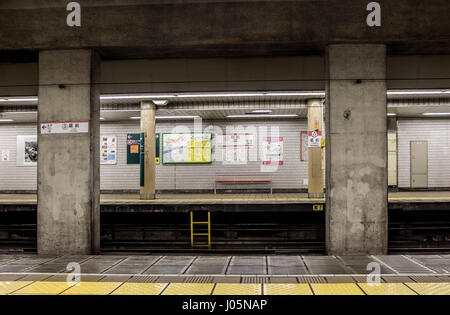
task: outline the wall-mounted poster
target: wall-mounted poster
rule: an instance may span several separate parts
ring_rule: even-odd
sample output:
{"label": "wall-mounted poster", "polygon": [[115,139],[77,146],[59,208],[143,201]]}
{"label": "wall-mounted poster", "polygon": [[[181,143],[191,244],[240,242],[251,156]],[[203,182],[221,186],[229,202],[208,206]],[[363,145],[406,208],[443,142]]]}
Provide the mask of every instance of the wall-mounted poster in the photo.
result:
{"label": "wall-mounted poster", "polygon": [[210,163],[212,162],[211,155],[211,147],[212,133],[165,133],[162,138],[163,146],[163,155],[162,153],[163,164],[177,164]]}
{"label": "wall-mounted poster", "polygon": [[262,153],[263,157],[262,161],[263,165],[283,165],[283,137],[267,137],[263,138],[262,149]]}
{"label": "wall-mounted poster", "polygon": [[37,135],[30,135],[28,136],[17,136],[17,157],[16,166],[37,166],[38,152]]}
{"label": "wall-mounted poster", "polygon": [[257,150],[255,149],[255,145],[254,134],[250,133],[230,133],[228,134],[223,134],[217,137],[216,142],[216,149],[222,150],[222,159],[224,162],[224,164],[244,164],[250,161],[257,161]]}
{"label": "wall-mounted poster", "polygon": [[100,137],[100,163],[103,164],[116,164],[117,162],[117,137],[112,135],[104,135]]}
{"label": "wall-mounted poster", "polygon": [[0,161],[5,162],[9,161],[10,159],[10,150],[3,149],[5,150],[1,150],[1,156]]}

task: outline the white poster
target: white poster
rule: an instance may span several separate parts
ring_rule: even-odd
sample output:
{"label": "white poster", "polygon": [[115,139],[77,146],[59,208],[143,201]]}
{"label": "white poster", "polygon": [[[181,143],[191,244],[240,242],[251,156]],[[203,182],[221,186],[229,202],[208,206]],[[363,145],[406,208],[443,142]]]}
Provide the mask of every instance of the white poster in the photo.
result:
{"label": "white poster", "polygon": [[100,143],[100,163],[103,164],[117,164],[117,137],[112,135],[105,135],[100,137],[101,142]]}
{"label": "white poster", "polygon": [[17,157],[16,166],[37,166],[38,150],[37,140],[37,136],[17,136]]}
{"label": "white poster", "polygon": [[268,166],[266,165],[271,165],[276,166],[284,164],[283,160],[284,156],[283,147],[283,137],[267,137],[263,139],[263,146],[262,150],[263,154],[263,165]]}
{"label": "white poster", "polygon": [[10,150],[5,150],[5,149],[1,151],[1,157],[0,161],[5,162],[9,161],[10,159]]}
{"label": "white poster", "polygon": [[222,150],[222,153],[224,164],[245,164],[249,161],[257,161],[257,152],[255,148],[255,144],[254,135],[250,133],[232,133],[220,135],[217,139],[216,147],[220,150]]}
{"label": "white poster", "polygon": [[322,132],[317,130],[313,130],[315,131],[309,131],[308,134],[308,147],[314,147],[321,148],[322,146]]}

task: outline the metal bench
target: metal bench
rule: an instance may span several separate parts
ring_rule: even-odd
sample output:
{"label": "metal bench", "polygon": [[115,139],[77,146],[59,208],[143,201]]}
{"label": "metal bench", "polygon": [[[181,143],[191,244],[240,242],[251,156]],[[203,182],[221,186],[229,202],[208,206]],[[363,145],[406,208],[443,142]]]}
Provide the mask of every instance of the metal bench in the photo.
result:
{"label": "metal bench", "polygon": [[248,173],[232,174],[221,173],[216,174],[216,178],[215,182],[214,193],[217,194],[218,185],[233,185],[237,186],[239,185],[246,188],[248,184],[256,184],[269,185],[270,190],[270,194],[272,194],[272,181],[271,176],[263,173]]}

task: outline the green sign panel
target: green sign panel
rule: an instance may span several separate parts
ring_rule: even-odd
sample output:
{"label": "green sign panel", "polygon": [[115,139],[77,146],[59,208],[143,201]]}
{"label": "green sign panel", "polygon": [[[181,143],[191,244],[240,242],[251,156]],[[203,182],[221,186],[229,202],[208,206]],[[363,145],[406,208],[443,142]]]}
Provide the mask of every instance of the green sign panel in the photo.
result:
{"label": "green sign panel", "polygon": [[140,149],[141,151],[140,144],[140,134],[128,134],[127,137],[127,164],[139,164],[140,162]]}

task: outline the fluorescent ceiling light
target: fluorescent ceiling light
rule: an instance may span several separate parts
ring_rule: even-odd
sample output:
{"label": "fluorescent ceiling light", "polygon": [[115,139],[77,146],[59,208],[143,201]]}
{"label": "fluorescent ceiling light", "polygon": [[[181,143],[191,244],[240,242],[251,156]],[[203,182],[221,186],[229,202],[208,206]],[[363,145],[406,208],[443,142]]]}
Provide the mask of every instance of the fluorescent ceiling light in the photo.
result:
{"label": "fluorescent ceiling light", "polygon": [[0,119],[0,122],[11,122],[14,120],[12,119]]}
{"label": "fluorescent ceiling light", "polygon": [[[154,118],[159,119],[192,119],[199,118],[199,116],[157,116]],[[130,119],[136,119],[136,120],[141,118],[140,116],[136,116],[134,117],[130,117]]]}
{"label": "fluorescent ceiling light", "polygon": [[298,115],[294,114],[281,114],[267,115],[263,115],[257,114],[255,115],[249,114],[245,115],[228,115],[227,118],[274,118],[293,117],[298,117]]}
{"label": "fluorescent ceiling light", "polygon": [[394,113],[387,113],[387,116],[395,116],[398,114]]}
{"label": "fluorescent ceiling light", "polygon": [[100,120],[105,120],[105,118],[104,117],[100,117]]}
{"label": "fluorescent ceiling light", "polygon": [[169,98],[174,96],[172,95],[149,95],[140,94],[136,95],[104,95],[100,96],[100,99],[105,100],[124,99],[144,99],[163,98]]}
{"label": "fluorescent ceiling light", "polygon": [[423,113],[424,116],[437,116],[446,115],[450,115],[450,113]]}
{"label": "fluorescent ceiling light", "polygon": [[319,91],[317,92],[272,92],[264,93],[261,95],[272,96],[324,96],[327,94],[324,92]]}
{"label": "fluorescent ceiling light", "polygon": [[159,119],[192,119],[199,118],[199,116],[157,116],[154,118]]}
{"label": "fluorescent ceiling light", "polygon": [[388,90],[387,95],[438,95],[450,93],[450,91],[438,90],[418,90],[414,91],[389,91]]}
{"label": "fluorescent ceiling light", "polygon": [[7,101],[10,102],[23,102],[34,101],[38,101],[38,97],[26,97],[22,98],[7,98]]}
{"label": "fluorescent ceiling light", "polygon": [[273,111],[271,110],[252,110],[252,113],[270,113]]}

